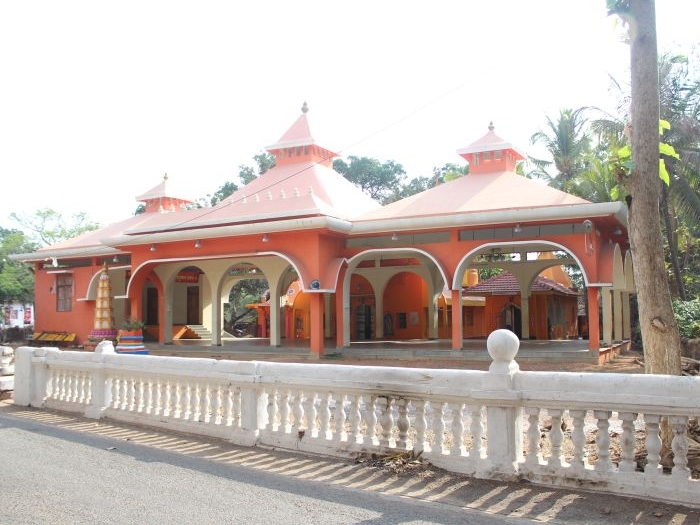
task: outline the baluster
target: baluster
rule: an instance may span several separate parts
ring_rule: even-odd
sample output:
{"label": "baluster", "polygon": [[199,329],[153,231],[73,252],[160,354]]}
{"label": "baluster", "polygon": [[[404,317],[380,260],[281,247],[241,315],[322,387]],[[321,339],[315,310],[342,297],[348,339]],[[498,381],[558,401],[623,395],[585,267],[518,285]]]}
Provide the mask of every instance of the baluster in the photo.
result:
{"label": "baluster", "polygon": [[460,403],[455,403],[451,405],[452,413],[452,446],[449,454],[456,456],[462,456],[466,455],[466,449],[464,445],[464,432],[465,428],[464,426],[463,411],[466,404]]}
{"label": "baluster", "polygon": [[298,390],[294,397],[294,404],[293,409],[294,423],[293,427],[295,431],[303,429],[303,419],[305,414],[303,404],[304,395],[302,390]]}
{"label": "baluster", "polygon": [[154,402],[153,399],[153,378],[148,376],[143,382],[144,389],[143,404],[143,412],[147,414],[152,414],[154,410],[153,409]]}
{"label": "baluster", "polygon": [[64,400],[67,402],[71,402],[73,393],[73,383],[74,379],[73,375],[70,371],[66,371],[65,374],[66,379],[65,386],[65,391]]}
{"label": "baluster", "polygon": [[316,405],[317,393],[313,392],[311,396],[306,400],[306,406],[308,407],[306,410],[306,427],[311,437],[317,438],[319,433],[318,429],[317,420],[318,410],[317,412]]}
{"label": "baluster", "polygon": [[128,379],[122,375],[120,382],[120,396],[121,402],[119,407],[121,411],[126,411],[128,407]]}
{"label": "baluster", "polygon": [[200,411],[201,395],[201,386],[199,382],[195,381],[191,386],[191,407],[190,412],[192,421],[197,422],[200,420],[201,415]]}
{"label": "baluster", "polygon": [[202,388],[202,396],[200,402],[200,420],[206,424],[213,420],[211,412],[211,386],[207,383],[205,383]]}
{"label": "baluster", "polygon": [[330,405],[334,395],[329,391],[326,395],[321,398],[319,418],[320,422],[320,433],[321,437],[327,440],[331,440],[333,435],[330,426],[331,414]]}
{"label": "baluster", "polygon": [[361,425],[362,417],[360,407],[362,399],[362,395],[356,394],[353,398],[350,409],[351,433],[352,441],[357,444],[362,444],[364,440],[361,430]]}
{"label": "baluster", "polygon": [[111,408],[118,409],[121,401],[120,397],[121,383],[121,378],[116,374],[112,376],[111,389],[111,398],[112,402],[111,404]]}
{"label": "baluster", "polygon": [[134,410],[140,413],[143,411],[144,397],[143,393],[144,391],[144,383],[141,379],[137,378],[134,381]]}
{"label": "baluster", "polygon": [[132,413],[135,409],[135,403],[136,399],[135,390],[135,379],[132,377],[127,379],[128,391],[127,389],[128,406],[128,410]]}
{"label": "baluster", "polygon": [[77,397],[76,401],[80,403],[85,403],[86,399],[86,384],[88,380],[88,376],[87,372],[82,371],[78,373],[78,384]]}
{"label": "baluster", "polygon": [[438,455],[446,454],[445,445],[445,431],[446,427],[445,420],[445,411],[447,407],[447,403],[443,402],[433,404],[435,409],[433,412],[433,426],[435,434],[435,443],[434,452]]}
{"label": "baluster", "polygon": [[538,466],[542,458],[540,449],[541,435],[539,424],[539,419],[540,409],[537,407],[526,407],[525,411],[528,417],[528,429],[527,433],[528,439],[528,449],[525,463],[531,467]]}
{"label": "baluster", "polygon": [[211,423],[215,425],[221,425],[222,419],[221,410],[222,406],[221,393],[221,385],[217,383],[212,390],[211,395]]}
{"label": "baluster", "polygon": [[234,411],[234,402],[232,388],[233,388],[231,384],[229,384],[225,387],[224,394],[224,420],[227,427],[233,425]]}
{"label": "baluster", "polygon": [[59,387],[58,391],[59,395],[58,400],[61,401],[65,401],[66,397],[66,378],[65,371],[59,369],[58,374],[59,381],[58,382]]}
{"label": "baluster", "polygon": [[185,380],[182,388],[183,392],[182,407],[183,414],[181,419],[188,421],[192,416],[192,404],[192,386],[189,380]]}
{"label": "baluster", "polygon": [[563,459],[562,446],[564,434],[561,427],[562,423],[562,410],[558,409],[548,409],[548,413],[551,418],[551,428],[549,434],[551,456],[548,459],[548,466],[553,467],[563,467]]}
{"label": "baluster", "polygon": [[267,409],[268,415],[268,421],[267,426],[268,430],[273,432],[277,432],[279,427],[278,420],[278,415],[279,410],[278,401],[278,396],[279,394],[278,389],[272,389],[268,396],[268,405]]}
{"label": "baluster", "polygon": [[611,411],[604,411],[594,410],[594,416],[597,420],[597,430],[596,443],[598,458],[595,465],[595,471],[608,472],[613,469],[610,457],[610,450],[609,419],[611,415]]}
{"label": "baluster", "polygon": [[172,384],[170,380],[164,380],[161,393],[162,399],[161,406],[162,404],[162,415],[165,417],[170,417],[172,414]]}
{"label": "baluster", "polygon": [[347,396],[344,394],[340,394],[337,399],[334,411],[335,431],[335,440],[341,442],[347,442],[347,433],[345,429],[346,420],[345,403]]}
{"label": "baluster", "polygon": [[673,438],[671,444],[671,448],[674,455],[673,461],[674,465],[671,473],[673,477],[684,479],[689,479],[690,471],[687,465],[688,461],[687,456],[689,448],[687,438],[687,418],[683,416],[670,416],[669,423],[673,432]]}
{"label": "baluster", "polygon": [[401,398],[398,406],[399,414],[397,422],[398,434],[398,439],[396,443],[397,448],[405,450],[411,450],[413,445],[412,444],[408,437],[409,434],[410,424],[408,413],[410,405],[410,400],[406,398]]}
{"label": "baluster", "polygon": [[395,399],[394,397],[385,397],[383,407],[382,416],[380,423],[382,431],[381,445],[387,447],[392,448],[396,448],[396,443],[393,437],[392,432],[395,422],[393,414]]}
{"label": "baluster", "polygon": [[660,452],[662,447],[662,443],[659,432],[659,427],[661,416],[653,414],[644,414],[647,436],[645,441],[645,445],[647,450],[647,463],[644,469],[644,474],[649,474],[656,475],[661,473],[660,458]]}
{"label": "baluster", "polygon": [[573,445],[573,456],[571,464],[573,469],[577,470],[581,470],[585,468],[585,459],[584,450],[586,439],[584,429],[584,424],[586,412],[585,410],[570,410],[570,414],[573,420],[573,428],[571,437]]}
{"label": "baluster", "polygon": [[472,436],[472,450],[470,455],[476,460],[481,459],[484,454],[484,448],[482,440],[483,434],[484,432],[481,406],[476,406],[470,406],[470,410],[472,421],[470,427],[470,432]]}
{"label": "baluster", "polygon": [[172,384],[171,382],[171,386],[173,394],[173,411],[172,411],[174,419],[180,419],[183,415],[183,386],[179,378],[176,378]]}
{"label": "baluster", "polygon": [[377,409],[377,400],[376,396],[371,396],[369,403],[366,409],[366,425],[367,427],[366,432],[368,439],[369,443],[375,446],[379,444],[379,440],[376,435],[377,417],[376,411]]}
{"label": "baluster", "polygon": [[233,411],[233,418],[232,425],[237,428],[241,428],[242,410],[242,396],[240,387],[234,387],[233,394],[233,403],[232,407]]}
{"label": "baluster", "polygon": [[416,411],[415,421],[416,435],[416,442],[413,448],[416,454],[423,452],[430,452],[431,448],[426,438],[427,425],[426,414],[426,403],[425,399],[419,399],[415,401]]}
{"label": "baluster", "polygon": [[636,440],[634,430],[634,424],[637,414],[629,412],[624,412],[618,414],[622,421],[622,435],[620,439],[620,443],[621,453],[619,467],[619,472],[633,472],[636,470],[635,451]]}
{"label": "baluster", "polygon": [[292,428],[290,420],[291,412],[291,391],[286,389],[284,396],[282,400],[282,410],[280,415],[281,419],[280,423],[283,430],[284,434],[291,433]]}
{"label": "baluster", "polygon": [[47,399],[55,399],[55,395],[56,387],[55,388],[56,380],[56,376],[55,378],[56,373],[54,369],[49,368],[47,376],[46,389],[46,395]]}

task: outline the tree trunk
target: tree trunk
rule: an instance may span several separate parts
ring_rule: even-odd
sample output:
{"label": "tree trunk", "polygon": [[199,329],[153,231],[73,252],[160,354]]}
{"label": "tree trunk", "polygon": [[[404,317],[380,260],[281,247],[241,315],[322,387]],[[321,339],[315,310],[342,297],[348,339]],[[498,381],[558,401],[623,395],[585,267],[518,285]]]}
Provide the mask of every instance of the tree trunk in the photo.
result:
{"label": "tree trunk", "polygon": [[661,203],[660,208],[663,219],[666,236],[666,242],[668,246],[669,254],[669,260],[673,274],[673,279],[675,290],[671,290],[680,300],[685,301],[686,297],[685,290],[678,258],[678,239],[676,231],[676,221],[672,220],[668,197],[668,189],[666,185],[660,181],[661,191]]}
{"label": "tree trunk", "polygon": [[630,0],[631,19],[636,23],[632,29],[631,56],[631,135],[632,157],[634,167],[628,183],[629,193],[631,197],[629,215],[629,232],[639,310],[639,319],[645,358],[645,372],[656,374],[681,375],[680,341],[677,323],[672,308],[671,297],[665,267],[659,212],[660,189],[659,180],[659,120],[660,116],[658,76],[658,65],[654,0]]}

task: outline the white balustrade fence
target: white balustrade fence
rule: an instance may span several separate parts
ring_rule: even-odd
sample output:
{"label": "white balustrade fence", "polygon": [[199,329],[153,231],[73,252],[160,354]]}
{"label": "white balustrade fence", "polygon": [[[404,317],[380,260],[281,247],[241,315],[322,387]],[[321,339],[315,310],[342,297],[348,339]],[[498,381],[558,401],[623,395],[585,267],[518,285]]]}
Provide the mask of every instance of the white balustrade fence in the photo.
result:
{"label": "white balustrade fence", "polygon": [[[527,479],[537,483],[592,489],[696,505],[700,505],[700,480],[694,478],[689,463],[688,425],[700,418],[700,379],[692,377],[519,371],[515,358],[519,340],[509,331],[499,330],[490,335],[486,345],[493,360],[489,371],[450,370],[237,361],[62,351],[52,348],[18,348],[16,359],[14,404],[81,413],[88,417],[110,419],[227,439],[235,444],[265,446],[336,457],[412,453],[446,470],[489,479]],[[661,432],[665,419],[672,434],[673,468],[661,467]]]}

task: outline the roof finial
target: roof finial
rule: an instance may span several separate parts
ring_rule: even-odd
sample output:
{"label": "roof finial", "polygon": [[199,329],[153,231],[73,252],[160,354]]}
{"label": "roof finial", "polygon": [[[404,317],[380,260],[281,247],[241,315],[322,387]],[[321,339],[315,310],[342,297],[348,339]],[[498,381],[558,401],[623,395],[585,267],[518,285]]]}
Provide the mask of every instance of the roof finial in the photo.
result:
{"label": "roof finial", "polygon": [[168,176],[167,173],[165,173],[163,178],[165,182],[166,181],[168,180]]}
{"label": "roof finial", "polygon": [[302,113],[306,114],[307,113],[309,109],[306,101],[304,101],[301,109]]}
{"label": "roof finial", "polygon": [[492,121],[490,122],[488,127],[489,131],[493,131],[494,129],[494,125]]}

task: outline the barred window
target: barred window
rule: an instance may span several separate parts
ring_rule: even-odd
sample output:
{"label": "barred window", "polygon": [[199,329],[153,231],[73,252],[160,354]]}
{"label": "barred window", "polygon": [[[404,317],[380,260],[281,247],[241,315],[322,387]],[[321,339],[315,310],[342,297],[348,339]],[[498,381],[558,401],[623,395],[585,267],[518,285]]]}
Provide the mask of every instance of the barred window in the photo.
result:
{"label": "barred window", "polygon": [[73,278],[72,274],[60,274],[56,276],[57,311],[61,312],[70,311],[72,310],[73,289]]}

